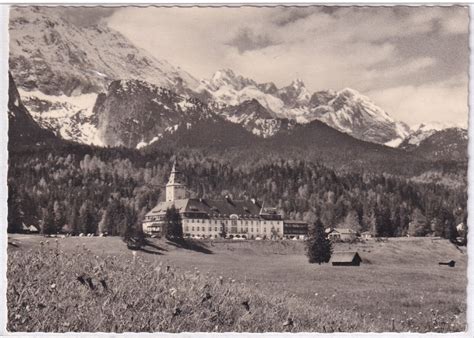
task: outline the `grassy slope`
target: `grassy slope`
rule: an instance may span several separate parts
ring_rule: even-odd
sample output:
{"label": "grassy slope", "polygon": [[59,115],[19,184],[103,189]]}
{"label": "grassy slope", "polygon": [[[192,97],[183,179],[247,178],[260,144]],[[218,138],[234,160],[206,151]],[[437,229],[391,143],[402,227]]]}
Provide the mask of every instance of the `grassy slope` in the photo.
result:
{"label": "grassy slope", "polygon": [[[390,331],[393,317],[396,331],[438,331],[463,330],[465,326],[466,272],[467,256],[445,240],[406,238],[380,242],[371,241],[358,245],[340,244],[334,250],[357,250],[366,262],[359,267],[333,267],[329,265],[309,265],[303,253],[303,244],[296,242],[242,242],[206,243],[207,248],[214,253],[208,254],[178,248],[159,240],[154,240],[154,247],[148,247],[149,253],[139,252],[137,258],[146,266],[154,266],[159,262],[177,269],[184,274],[198,270],[211,276],[223,276],[225,280],[234,279],[238,285],[246,285],[241,290],[246,294],[262,295],[263,299],[283,296],[283,308],[297,318],[301,313],[300,330],[322,330],[321,323],[305,324],[313,311],[322,316],[330,315],[332,319],[325,317],[324,326],[327,330],[376,331]],[[60,248],[66,252],[81,252],[83,243],[92,254],[101,257],[108,255],[116,256],[119,261],[131,260],[132,254],[118,238],[65,238],[58,241]],[[35,249],[43,238],[35,236],[14,236],[13,240],[19,243],[19,248],[9,247],[10,252],[20,253],[28,249]],[[250,324],[233,329],[246,331],[263,330],[282,330],[282,327],[254,327]],[[438,265],[438,261],[448,261],[455,259],[457,264],[454,269]],[[53,246],[54,240],[50,239],[48,245]],[[163,328],[172,331],[177,328]]]}

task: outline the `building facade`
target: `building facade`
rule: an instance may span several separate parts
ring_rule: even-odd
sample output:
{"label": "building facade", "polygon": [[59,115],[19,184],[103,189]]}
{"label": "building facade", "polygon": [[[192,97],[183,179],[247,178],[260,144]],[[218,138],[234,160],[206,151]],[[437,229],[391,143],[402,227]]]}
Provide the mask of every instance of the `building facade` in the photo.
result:
{"label": "building facade", "polygon": [[166,186],[166,196],[165,201],[160,203],[147,213],[143,222],[143,230],[146,234],[159,236],[163,234],[166,211],[173,205],[180,215],[184,236],[190,238],[203,238],[215,239],[223,237],[237,239],[279,239],[291,236],[301,236],[301,240],[307,233],[308,224],[304,222],[285,221],[275,208],[264,207],[261,203],[254,199],[248,200],[234,200],[227,196],[220,200],[188,198],[188,192],[181,173],[174,163],[169,180]]}
{"label": "building facade", "polygon": [[308,234],[308,223],[303,221],[293,220],[285,220],[283,224],[283,232],[284,238],[291,239],[306,239],[306,238]]}
{"label": "building facade", "polygon": [[332,229],[327,235],[327,236],[330,240],[337,241],[349,241],[354,240],[358,237],[358,233],[355,231],[351,229],[342,229],[336,228],[338,229]]}

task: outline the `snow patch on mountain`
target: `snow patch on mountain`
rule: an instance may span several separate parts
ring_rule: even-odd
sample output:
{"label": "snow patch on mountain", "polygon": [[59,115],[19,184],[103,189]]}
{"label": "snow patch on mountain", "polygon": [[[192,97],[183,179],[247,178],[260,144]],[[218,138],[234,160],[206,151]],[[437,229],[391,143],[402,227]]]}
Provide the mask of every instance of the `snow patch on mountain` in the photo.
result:
{"label": "snow patch on mountain", "polygon": [[439,131],[448,129],[453,128],[457,128],[465,130],[466,128],[463,124],[457,123],[446,123],[433,121],[415,125],[412,127],[412,131],[399,146],[403,148],[408,148],[416,146],[419,146],[422,141],[428,138],[434,134]]}
{"label": "snow patch on mountain", "polygon": [[397,148],[403,141],[403,138],[398,138],[394,139],[385,143],[385,145],[393,148]]}
{"label": "snow patch on mountain", "polygon": [[402,122],[396,121],[386,112],[372,102],[369,98],[350,88],[346,88],[338,92],[332,91],[326,91],[319,93],[315,93],[310,101],[310,110],[307,116],[307,120],[312,120],[317,119],[340,131],[347,133],[357,138],[367,141],[384,144],[396,144],[399,139],[403,139],[408,135],[410,130],[408,126]]}
{"label": "snow patch on mountain", "polygon": [[286,113],[283,101],[272,95],[264,93],[254,85],[245,87],[239,90],[230,85],[225,85],[211,92],[211,93],[216,103],[222,108],[228,106],[236,106],[248,100],[256,99],[260,104],[273,113],[274,117],[285,117]]}
{"label": "snow patch on mountain", "polygon": [[136,148],[139,149],[140,149],[149,145],[161,139],[163,135],[162,134],[158,134],[160,135],[154,137],[148,142],[142,141],[137,144]]}
{"label": "snow patch on mountain", "polygon": [[62,138],[86,144],[102,146],[103,144],[97,131],[97,120],[93,112],[93,108],[97,95],[95,94],[85,94],[74,96],[58,95],[47,95],[37,90],[29,91],[20,88],[19,92],[23,100],[24,105],[30,112],[35,121],[42,127],[53,131],[60,134]]}

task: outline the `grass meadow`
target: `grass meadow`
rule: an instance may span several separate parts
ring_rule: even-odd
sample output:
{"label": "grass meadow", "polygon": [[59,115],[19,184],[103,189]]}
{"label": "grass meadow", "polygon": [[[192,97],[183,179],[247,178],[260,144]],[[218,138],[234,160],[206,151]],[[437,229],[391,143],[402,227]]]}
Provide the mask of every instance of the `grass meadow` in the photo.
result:
{"label": "grass meadow", "polygon": [[[202,242],[191,249],[179,247],[163,240],[153,239],[144,250],[133,252],[118,238],[88,238],[72,237],[55,239],[32,235],[14,235],[9,238],[7,278],[8,330],[16,332],[158,332],[231,332],[309,331],[324,332],[443,332],[464,331],[466,327],[466,275],[467,255],[464,248],[459,249],[445,240],[426,238],[391,239],[387,241],[368,241],[356,244],[337,244],[334,250],[357,250],[364,261],[359,267],[334,267],[328,264],[316,265],[307,263],[303,243],[292,241],[246,241]],[[456,267],[439,266],[438,262],[456,260]]]}

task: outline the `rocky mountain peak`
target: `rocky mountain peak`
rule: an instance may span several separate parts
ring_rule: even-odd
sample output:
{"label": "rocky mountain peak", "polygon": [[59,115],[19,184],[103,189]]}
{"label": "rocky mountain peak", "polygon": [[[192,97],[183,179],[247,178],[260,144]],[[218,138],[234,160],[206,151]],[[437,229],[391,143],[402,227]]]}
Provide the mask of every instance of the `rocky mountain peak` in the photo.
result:
{"label": "rocky mountain peak", "polygon": [[277,93],[278,89],[274,83],[273,82],[270,82],[266,83],[258,84],[257,87],[258,89],[267,94],[269,94],[273,95]]}
{"label": "rocky mountain peak", "polygon": [[216,71],[210,80],[206,81],[209,86],[212,90],[217,90],[223,87],[227,86],[232,88],[236,90],[240,90],[247,86],[253,85],[256,86],[257,84],[252,80],[244,77],[240,75],[235,74],[233,70],[229,69],[223,69]]}
{"label": "rocky mountain peak", "polygon": [[10,69],[20,88],[31,90],[38,90],[48,95],[65,95],[70,96],[105,91],[110,81],[115,79],[139,78],[145,81],[170,88],[180,79],[190,88],[196,88],[199,82],[187,73],[135,46],[122,35],[102,23],[95,25],[79,28],[76,24],[61,16],[60,10],[53,7],[12,7],[10,13],[10,52],[9,63]]}
{"label": "rocky mountain peak", "polygon": [[367,97],[363,97],[361,93],[351,88],[346,87],[338,92],[338,95],[350,98],[359,99],[363,98],[365,99]]}
{"label": "rocky mountain peak", "polygon": [[294,87],[296,91],[297,90],[301,90],[304,86],[305,87],[304,81],[299,78],[297,78],[291,82],[290,86]]}
{"label": "rocky mountain peak", "polygon": [[[69,16],[62,16],[61,11],[51,7],[12,7],[10,15],[10,68],[17,83],[25,106],[40,126],[59,132],[65,138],[80,142],[102,145],[102,139],[91,141],[99,129],[106,145],[126,145],[131,147],[148,142],[181,122],[188,123],[191,116],[208,116],[210,111],[222,115],[232,122],[240,123],[254,134],[268,136],[275,132],[279,124],[275,121],[285,119],[304,124],[318,119],[333,128],[362,140],[398,146],[411,131],[406,125],[393,119],[389,114],[365,96],[350,87],[339,91],[325,90],[310,94],[302,79],[295,79],[289,85],[279,89],[273,82],[259,83],[236,73],[230,68],[217,70],[210,79],[199,82],[183,70],[140,49],[118,32],[112,29],[104,22],[88,26],[80,26]],[[446,128],[422,124],[416,128],[420,135],[413,141],[417,143],[435,130]],[[152,122],[160,125],[151,127]]]}
{"label": "rocky mountain peak", "polygon": [[311,97],[309,104],[310,106],[315,107],[327,105],[332,99],[334,99],[337,93],[333,90],[321,90],[323,91],[318,91],[314,93]]}
{"label": "rocky mountain peak", "polygon": [[409,134],[409,128],[406,124],[396,121],[382,109],[373,103],[369,98],[350,88],[345,88],[338,92],[324,91],[313,94],[310,101],[310,113],[313,118],[318,119],[339,130],[347,133],[357,138],[377,143],[387,143],[391,142],[390,145],[398,144]]}
{"label": "rocky mountain peak", "polygon": [[139,80],[123,79],[125,80],[114,80],[109,86],[107,92],[98,96],[93,111],[98,117],[97,131],[104,145],[117,146],[125,146],[131,148],[141,147],[156,141],[166,134],[174,131],[181,125],[190,125],[200,120],[214,117],[208,106],[197,99],[176,94],[174,91]]}
{"label": "rocky mountain peak", "polygon": [[9,150],[20,145],[38,145],[46,143],[54,143],[59,140],[53,132],[40,127],[30,114],[23,104],[18,90],[14,80],[10,72],[9,73],[8,104],[7,106],[9,123],[8,132],[8,146]]}
{"label": "rocky mountain peak", "polygon": [[296,107],[300,106],[305,105],[310,101],[311,96],[309,92],[306,88],[304,82],[300,79],[294,79],[290,85],[282,88],[277,92],[279,98],[287,105],[291,107]]}

